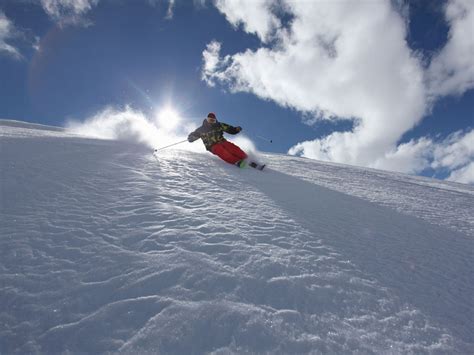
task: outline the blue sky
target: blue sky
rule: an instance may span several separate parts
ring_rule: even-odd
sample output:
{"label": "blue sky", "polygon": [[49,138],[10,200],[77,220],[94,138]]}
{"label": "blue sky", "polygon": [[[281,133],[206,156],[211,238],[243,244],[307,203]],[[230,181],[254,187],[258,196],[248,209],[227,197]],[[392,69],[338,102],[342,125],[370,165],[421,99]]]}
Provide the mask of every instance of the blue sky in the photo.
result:
{"label": "blue sky", "polygon": [[[74,120],[76,126],[120,136],[125,129],[158,136],[157,145],[179,139],[200,123],[207,112],[214,111],[220,120],[243,127],[245,134],[260,151],[294,154],[316,159],[422,175],[474,184],[474,134],[473,130],[474,92],[474,2],[467,0],[432,1],[424,0],[337,1],[243,0],[190,1],[140,0],[135,1],[91,0],[0,0],[0,117],[54,125],[65,125]],[[272,139],[271,144],[260,137]]]}

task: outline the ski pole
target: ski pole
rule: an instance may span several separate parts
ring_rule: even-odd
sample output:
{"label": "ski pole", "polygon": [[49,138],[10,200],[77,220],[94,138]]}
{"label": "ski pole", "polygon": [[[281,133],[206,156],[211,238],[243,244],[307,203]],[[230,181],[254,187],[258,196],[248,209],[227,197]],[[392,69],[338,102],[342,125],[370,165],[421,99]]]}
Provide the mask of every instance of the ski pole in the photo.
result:
{"label": "ski pole", "polygon": [[256,135],[257,137],[270,143],[272,143],[272,140],[261,136],[260,135]]}
{"label": "ski pole", "polygon": [[170,148],[169,147],[177,145],[188,141],[187,140],[186,138],[185,140],[175,143],[172,144],[164,147],[159,148],[154,150],[154,152],[156,152],[160,150],[162,150],[166,148]]}

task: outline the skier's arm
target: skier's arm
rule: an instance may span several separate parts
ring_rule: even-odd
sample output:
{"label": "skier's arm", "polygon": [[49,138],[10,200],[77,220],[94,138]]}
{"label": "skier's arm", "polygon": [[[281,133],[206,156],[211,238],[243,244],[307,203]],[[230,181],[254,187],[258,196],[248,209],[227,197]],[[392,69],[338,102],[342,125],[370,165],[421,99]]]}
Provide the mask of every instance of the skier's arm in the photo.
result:
{"label": "skier's arm", "polygon": [[189,142],[193,142],[201,138],[201,135],[200,128],[197,129],[189,134],[187,139]]}
{"label": "skier's arm", "polygon": [[231,134],[234,134],[232,135],[239,133],[242,129],[240,126],[234,127],[225,123],[221,123],[221,128],[222,128],[224,132]]}

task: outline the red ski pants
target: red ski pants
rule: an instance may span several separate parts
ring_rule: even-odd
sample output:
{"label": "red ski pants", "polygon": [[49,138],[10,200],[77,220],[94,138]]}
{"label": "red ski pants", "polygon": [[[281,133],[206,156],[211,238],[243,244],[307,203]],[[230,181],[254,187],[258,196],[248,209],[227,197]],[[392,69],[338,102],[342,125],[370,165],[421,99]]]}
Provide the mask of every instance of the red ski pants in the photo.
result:
{"label": "red ski pants", "polygon": [[234,144],[225,140],[215,144],[211,148],[211,152],[219,157],[225,161],[229,163],[234,164],[239,161],[247,158],[247,154]]}

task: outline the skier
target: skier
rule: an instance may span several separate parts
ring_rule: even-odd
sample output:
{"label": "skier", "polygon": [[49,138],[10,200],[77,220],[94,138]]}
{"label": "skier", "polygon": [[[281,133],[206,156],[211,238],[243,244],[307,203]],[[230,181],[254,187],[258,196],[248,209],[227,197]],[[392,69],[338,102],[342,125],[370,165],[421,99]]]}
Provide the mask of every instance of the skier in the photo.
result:
{"label": "skier", "polygon": [[[243,129],[239,126],[235,127],[225,123],[217,121],[215,113],[211,112],[207,116],[202,125],[193,132],[189,134],[188,139],[189,142],[193,142],[198,139],[201,138],[207,150],[218,156],[225,161],[231,164],[237,165],[239,167],[245,167],[248,155],[236,145],[228,141],[224,138],[223,133],[228,133],[233,135],[239,133]],[[263,166],[262,166],[252,162],[249,165],[255,168],[263,169]]]}

